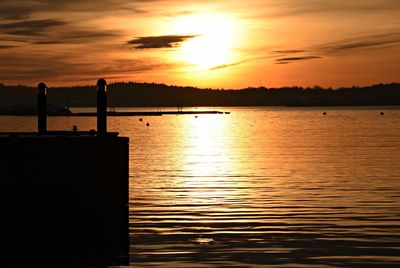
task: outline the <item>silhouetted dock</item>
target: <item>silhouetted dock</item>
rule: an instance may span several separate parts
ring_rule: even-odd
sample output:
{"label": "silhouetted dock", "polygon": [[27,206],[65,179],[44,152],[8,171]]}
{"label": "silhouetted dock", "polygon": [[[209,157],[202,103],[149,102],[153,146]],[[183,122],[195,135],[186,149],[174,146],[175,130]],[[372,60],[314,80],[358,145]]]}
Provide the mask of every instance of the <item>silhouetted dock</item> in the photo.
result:
{"label": "silhouetted dock", "polygon": [[104,80],[99,80],[98,85],[97,131],[47,131],[46,96],[46,85],[39,84],[38,105],[38,132],[26,133],[20,132],[0,133],[0,211],[1,215],[0,226],[0,267],[103,267],[129,264],[129,139],[107,131],[106,108],[106,89]]}
{"label": "silhouetted dock", "polygon": [[[140,112],[107,112],[107,116],[152,116],[173,115],[189,115],[196,114],[194,115],[205,114],[221,114],[228,113],[230,112],[214,111],[166,111],[154,112],[150,111],[146,112],[142,112],[138,111]],[[51,116],[61,116],[76,117],[80,117],[97,116],[97,113],[91,112],[79,112],[77,113],[70,113],[58,114],[48,115]]]}

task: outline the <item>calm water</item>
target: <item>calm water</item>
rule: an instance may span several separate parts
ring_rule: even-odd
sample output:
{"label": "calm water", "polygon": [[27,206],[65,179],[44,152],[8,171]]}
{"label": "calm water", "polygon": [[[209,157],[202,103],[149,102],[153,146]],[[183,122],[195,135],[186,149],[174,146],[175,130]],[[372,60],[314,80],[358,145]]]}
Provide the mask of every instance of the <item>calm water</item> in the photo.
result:
{"label": "calm water", "polygon": [[[109,118],[110,129],[130,137],[130,211],[131,267],[400,267],[400,108],[222,108],[231,111],[231,115],[199,115],[197,119],[192,115],[149,117],[140,122],[138,117]],[[0,117],[0,131],[34,130],[36,126],[35,117]],[[71,129],[74,124],[81,130],[95,128],[95,118],[50,118],[50,129]],[[378,115],[382,111],[386,112],[384,116]]]}

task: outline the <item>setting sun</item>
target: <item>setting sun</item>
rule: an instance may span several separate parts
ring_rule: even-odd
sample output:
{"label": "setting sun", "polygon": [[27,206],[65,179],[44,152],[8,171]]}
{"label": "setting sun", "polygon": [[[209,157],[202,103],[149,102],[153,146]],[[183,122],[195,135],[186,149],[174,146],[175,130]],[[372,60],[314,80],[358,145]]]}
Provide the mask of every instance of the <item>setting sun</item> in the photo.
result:
{"label": "setting sun", "polygon": [[183,43],[175,56],[177,60],[181,61],[193,66],[196,70],[206,70],[221,65],[227,64],[232,60],[233,56],[232,50],[235,42],[235,24],[233,19],[225,15],[215,14],[204,14],[200,15],[192,15],[184,17],[177,21],[173,26],[172,31],[181,34],[189,34],[195,36]]}

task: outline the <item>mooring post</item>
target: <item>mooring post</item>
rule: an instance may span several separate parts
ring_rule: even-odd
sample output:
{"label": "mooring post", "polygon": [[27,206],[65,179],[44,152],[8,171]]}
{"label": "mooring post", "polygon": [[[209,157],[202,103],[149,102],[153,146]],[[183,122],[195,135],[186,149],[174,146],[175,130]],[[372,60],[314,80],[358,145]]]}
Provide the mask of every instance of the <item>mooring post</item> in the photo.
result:
{"label": "mooring post", "polygon": [[41,134],[45,134],[47,131],[47,88],[46,84],[42,83],[39,83],[38,86],[37,104],[38,112],[38,133]]}
{"label": "mooring post", "polygon": [[106,80],[104,79],[99,79],[97,83],[97,129],[98,135],[103,135],[107,133],[107,95]]}

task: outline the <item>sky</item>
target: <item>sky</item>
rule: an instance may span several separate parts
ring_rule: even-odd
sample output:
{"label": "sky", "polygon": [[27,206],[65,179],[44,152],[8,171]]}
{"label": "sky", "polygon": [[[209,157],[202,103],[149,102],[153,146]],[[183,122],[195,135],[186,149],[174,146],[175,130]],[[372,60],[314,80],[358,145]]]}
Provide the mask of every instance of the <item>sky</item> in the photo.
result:
{"label": "sky", "polygon": [[182,1],[172,0],[0,0],[0,83],[9,84],[35,85],[40,82],[45,82],[50,86],[62,86],[95,84],[98,78],[105,77],[108,82],[127,81],[164,83],[174,85],[220,88],[303,86],[319,85],[324,87],[361,86],[379,83],[400,82],[400,0],[394,0],[222,0]]}

